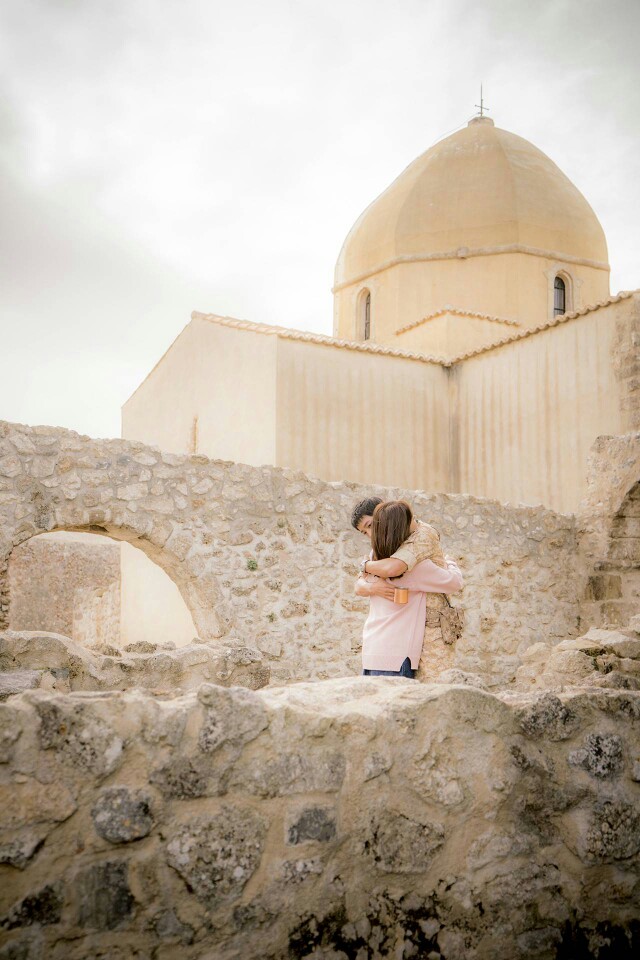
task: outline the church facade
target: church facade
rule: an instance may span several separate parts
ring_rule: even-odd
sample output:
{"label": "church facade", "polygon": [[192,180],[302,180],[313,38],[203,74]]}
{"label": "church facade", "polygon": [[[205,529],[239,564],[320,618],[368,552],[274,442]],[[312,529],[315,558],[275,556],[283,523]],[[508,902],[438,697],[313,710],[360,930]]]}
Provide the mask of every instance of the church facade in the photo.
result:
{"label": "church facade", "polygon": [[418,158],[365,210],[348,235],[337,261],[334,289],[334,337],[330,337],[198,312],[122,409],[123,437],[156,445],[175,452],[292,468],[329,480],[347,480],[439,492],[459,492],[575,512],[585,492],[587,454],[598,435],[622,434],[640,427],[639,368],[640,300],[637,294],[610,295],[608,255],[604,232],[586,199],[547,156],[525,140],[480,117]]}

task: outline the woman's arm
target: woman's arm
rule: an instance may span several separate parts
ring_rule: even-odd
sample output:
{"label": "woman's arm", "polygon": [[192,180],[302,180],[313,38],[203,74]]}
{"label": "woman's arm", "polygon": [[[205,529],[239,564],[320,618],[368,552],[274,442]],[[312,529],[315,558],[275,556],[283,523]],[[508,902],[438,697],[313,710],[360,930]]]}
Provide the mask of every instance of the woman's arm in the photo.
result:
{"label": "woman's arm", "polygon": [[417,564],[411,573],[408,573],[394,581],[394,585],[423,592],[451,594],[461,590],[464,585],[462,575],[456,563],[450,557],[446,557],[447,569],[440,568],[430,560],[425,560]]}

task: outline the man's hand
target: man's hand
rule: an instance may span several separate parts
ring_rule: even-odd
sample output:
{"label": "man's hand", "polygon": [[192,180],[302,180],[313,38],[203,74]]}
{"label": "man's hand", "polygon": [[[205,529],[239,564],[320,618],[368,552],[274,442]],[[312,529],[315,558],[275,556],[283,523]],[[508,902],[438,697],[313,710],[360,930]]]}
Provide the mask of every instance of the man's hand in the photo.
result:
{"label": "man's hand", "polygon": [[370,596],[375,596],[374,595],[383,597],[388,600],[393,601],[396,589],[384,580],[380,579],[376,579],[373,583],[370,584],[371,590]]}
{"label": "man's hand", "polygon": [[367,580],[360,576],[356,582],[355,589],[356,595],[369,597],[374,596],[381,596],[388,600],[393,601],[394,598],[395,588],[383,580],[377,579],[373,581]]}

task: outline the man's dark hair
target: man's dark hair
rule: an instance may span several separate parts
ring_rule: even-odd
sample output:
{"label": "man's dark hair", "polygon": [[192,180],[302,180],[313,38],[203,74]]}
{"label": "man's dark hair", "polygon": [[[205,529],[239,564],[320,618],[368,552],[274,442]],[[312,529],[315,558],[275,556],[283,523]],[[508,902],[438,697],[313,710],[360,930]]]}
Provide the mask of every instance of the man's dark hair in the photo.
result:
{"label": "man's dark hair", "polygon": [[371,497],[361,500],[355,507],[352,512],[351,523],[354,529],[358,530],[359,524],[364,516],[372,516],[376,507],[383,502],[381,498],[375,497]]}

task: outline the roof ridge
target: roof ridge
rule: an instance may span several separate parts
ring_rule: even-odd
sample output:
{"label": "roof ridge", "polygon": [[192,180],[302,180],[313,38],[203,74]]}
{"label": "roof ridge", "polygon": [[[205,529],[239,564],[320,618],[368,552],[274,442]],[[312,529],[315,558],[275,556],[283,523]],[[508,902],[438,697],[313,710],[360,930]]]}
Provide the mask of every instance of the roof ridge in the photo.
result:
{"label": "roof ridge", "polygon": [[326,345],[355,351],[396,357],[426,363],[431,363],[448,368],[466,359],[533,335],[602,308],[629,298],[639,291],[622,291],[605,299],[551,319],[533,328],[522,329],[507,337],[471,351],[447,358],[398,349],[371,342],[345,340],[326,335],[268,324],[260,323],[196,311],[191,314],[192,320],[202,320],[237,329],[299,341]]}
{"label": "roof ridge", "polygon": [[554,317],[535,327],[519,331],[510,336],[478,348],[450,358],[451,365],[455,364],[488,351],[525,338],[600,309],[629,298],[640,291],[621,291],[617,294],[565,314]]}
{"label": "roof ridge", "polygon": [[459,316],[485,320],[502,324],[517,326],[522,326],[519,322],[513,319],[500,317],[493,315],[485,314],[454,307],[446,306],[435,311],[421,319],[413,322],[395,331],[395,335],[399,335],[417,327],[433,319],[435,319],[448,313]]}
{"label": "roof ridge", "polygon": [[450,367],[450,361],[441,357],[403,350],[371,342],[354,341],[341,339],[326,335],[268,324],[260,323],[212,314],[205,314],[194,310],[191,315],[192,320],[202,320],[237,329],[294,340],[319,344],[361,352],[391,356]]}

